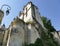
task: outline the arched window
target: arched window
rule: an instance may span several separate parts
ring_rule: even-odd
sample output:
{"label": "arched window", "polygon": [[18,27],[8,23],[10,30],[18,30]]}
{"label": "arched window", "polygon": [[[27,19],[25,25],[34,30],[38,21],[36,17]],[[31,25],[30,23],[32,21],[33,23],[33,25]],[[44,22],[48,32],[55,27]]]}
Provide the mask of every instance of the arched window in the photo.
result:
{"label": "arched window", "polygon": [[11,31],[12,34],[17,33],[18,33],[18,30],[16,28],[12,28]]}

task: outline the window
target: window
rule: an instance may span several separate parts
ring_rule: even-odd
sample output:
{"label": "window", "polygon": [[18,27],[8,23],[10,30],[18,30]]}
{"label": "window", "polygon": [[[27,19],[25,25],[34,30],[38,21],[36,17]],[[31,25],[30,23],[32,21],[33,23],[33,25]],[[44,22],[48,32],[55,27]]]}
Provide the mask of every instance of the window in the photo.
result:
{"label": "window", "polygon": [[27,7],[26,9],[26,18],[27,16]]}
{"label": "window", "polygon": [[17,33],[18,33],[18,30],[16,28],[12,28],[11,31],[12,34]]}

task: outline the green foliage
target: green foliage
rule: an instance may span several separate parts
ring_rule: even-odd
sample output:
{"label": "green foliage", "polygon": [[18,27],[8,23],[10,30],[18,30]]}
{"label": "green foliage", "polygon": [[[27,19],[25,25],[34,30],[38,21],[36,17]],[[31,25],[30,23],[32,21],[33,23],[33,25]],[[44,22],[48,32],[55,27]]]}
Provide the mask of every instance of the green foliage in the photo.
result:
{"label": "green foliage", "polygon": [[50,19],[49,21],[49,19],[45,17],[41,17],[42,20],[45,27],[46,28],[47,28],[49,32],[52,32],[57,30],[52,26],[51,21]]}
{"label": "green foliage", "polygon": [[43,31],[42,31],[41,35],[41,39],[39,38],[37,38],[34,44],[30,44],[27,46],[57,46],[57,45],[51,37],[49,37],[50,35],[49,36],[47,31],[47,33]]}
{"label": "green foliage", "polygon": [[36,46],[33,44],[29,44],[31,45],[27,45],[30,46]]}
{"label": "green foliage", "polygon": [[30,44],[27,46],[43,46],[42,40],[39,38],[38,37],[34,44]]}
{"label": "green foliage", "polygon": [[[52,38],[53,37],[52,35],[51,36],[48,34],[48,32],[44,32],[43,30],[41,34],[41,37],[44,42],[46,44],[46,46],[56,46],[56,44]],[[52,36],[52,37],[51,37]]]}
{"label": "green foliage", "polygon": [[55,41],[54,43],[53,36],[50,32],[56,31],[54,27],[52,25],[50,20],[45,17],[41,17],[41,18],[46,29],[48,29],[48,32],[45,32],[45,30],[43,31],[41,31],[41,39],[38,38],[35,42],[34,44],[30,44],[27,46],[57,46],[57,43]]}
{"label": "green foliage", "polygon": [[35,46],[43,46],[42,40],[38,38],[35,43]]}

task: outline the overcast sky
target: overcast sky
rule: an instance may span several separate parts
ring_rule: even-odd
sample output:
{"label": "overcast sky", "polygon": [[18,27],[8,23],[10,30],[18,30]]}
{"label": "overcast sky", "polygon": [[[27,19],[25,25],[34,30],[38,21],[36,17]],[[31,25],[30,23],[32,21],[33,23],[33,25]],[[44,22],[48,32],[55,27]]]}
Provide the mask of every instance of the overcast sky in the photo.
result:
{"label": "overcast sky", "polygon": [[[10,14],[7,16],[5,15],[3,19],[2,24],[5,24],[6,27],[10,27],[9,26],[14,17],[18,16],[20,11],[22,11],[22,10],[25,4],[26,6],[27,2],[32,1],[39,9],[39,13],[40,11],[41,15],[46,17],[50,19],[52,23],[52,24],[55,28],[56,30],[60,30],[60,0],[0,0],[0,9],[3,4],[8,4],[11,8]],[[4,7],[3,10],[4,12],[6,9],[6,7]]]}

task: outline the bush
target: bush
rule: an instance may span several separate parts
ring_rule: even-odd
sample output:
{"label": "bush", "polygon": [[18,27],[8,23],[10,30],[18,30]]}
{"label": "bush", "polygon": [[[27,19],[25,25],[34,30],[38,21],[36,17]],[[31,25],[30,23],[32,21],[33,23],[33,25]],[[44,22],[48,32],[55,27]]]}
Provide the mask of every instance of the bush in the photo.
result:
{"label": "bush", "polygon": [[38,37],[34,44],[30,44],[27,46],[43,46],[42,40],[39,38]]}

